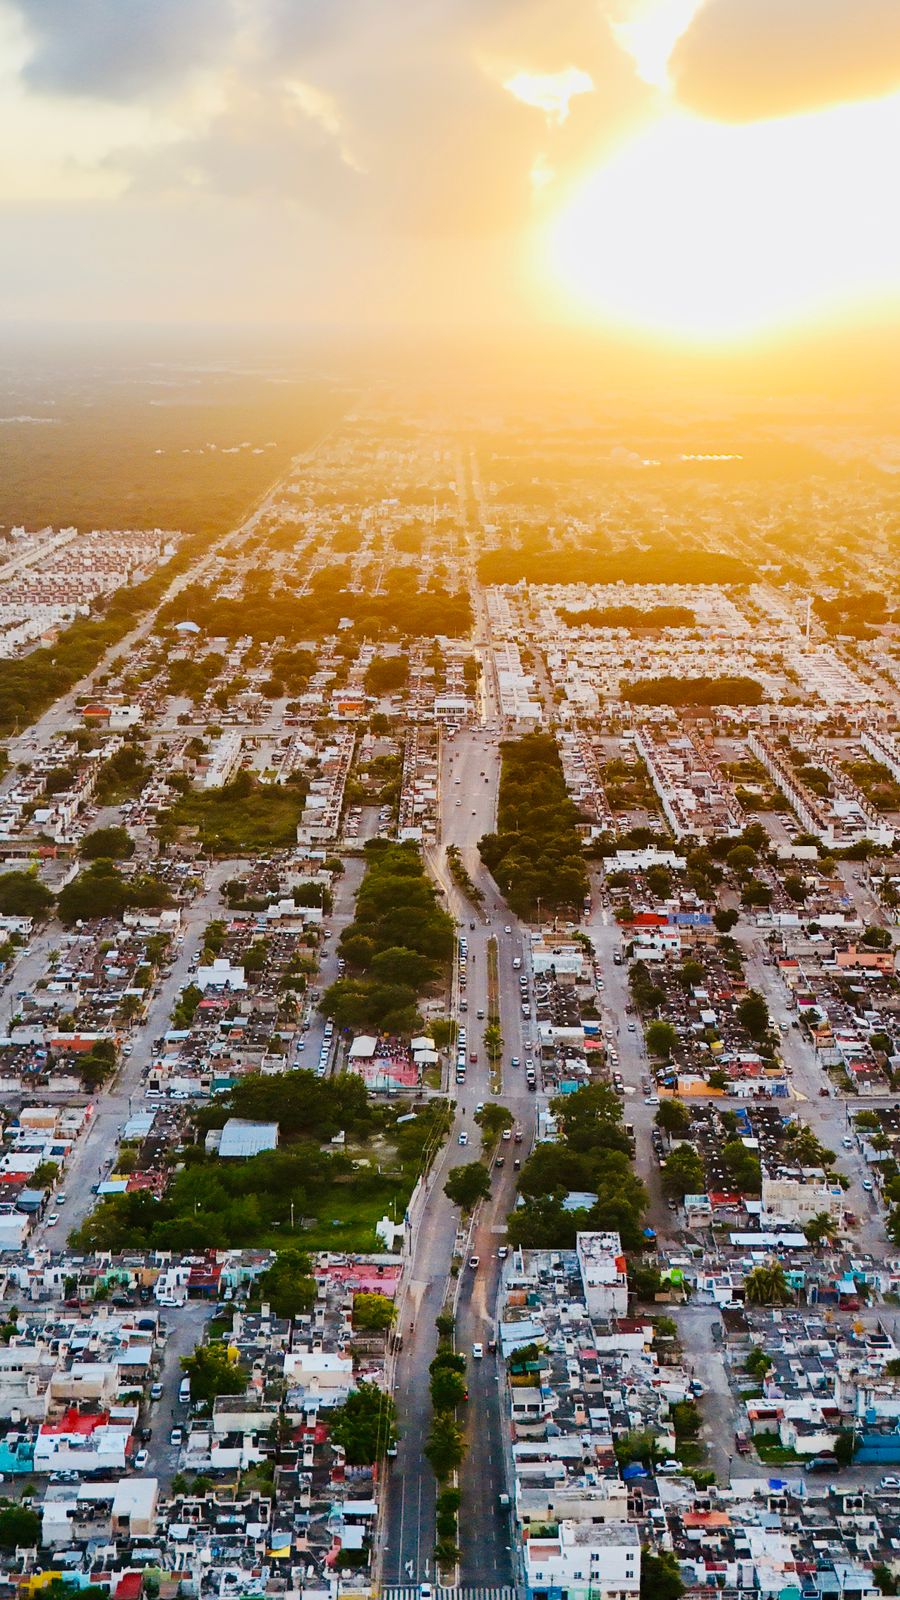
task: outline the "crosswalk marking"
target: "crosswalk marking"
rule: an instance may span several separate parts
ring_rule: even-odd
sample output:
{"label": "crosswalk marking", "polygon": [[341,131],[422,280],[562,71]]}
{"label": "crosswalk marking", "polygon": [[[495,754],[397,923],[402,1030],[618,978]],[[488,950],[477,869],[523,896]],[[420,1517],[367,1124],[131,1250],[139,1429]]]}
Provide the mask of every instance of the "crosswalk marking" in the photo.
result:
{"label": "crosswalk marking", "polygon": [[[438,1585],[434,1587],[435,1600],[516,1600],[516,1590],[510,1586],[466,1586],[458,1587]],[[382,1585],[380,1592],[380,1600],[419,1600],[420,1590],[419,1585]]]}

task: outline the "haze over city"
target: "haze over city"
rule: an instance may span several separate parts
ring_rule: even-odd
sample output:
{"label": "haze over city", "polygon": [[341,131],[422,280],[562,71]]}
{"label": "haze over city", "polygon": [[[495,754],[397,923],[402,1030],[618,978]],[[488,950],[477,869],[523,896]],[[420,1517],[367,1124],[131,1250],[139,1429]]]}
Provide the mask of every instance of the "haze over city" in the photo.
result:
{"label": "haze over city", "polygon": [[9,1596],[93,1600],[872,1600],[900,1592],[900,432],[900,226],[893,171],[900,132],[900,8],[883,0],[0,0],[0,1586]]}

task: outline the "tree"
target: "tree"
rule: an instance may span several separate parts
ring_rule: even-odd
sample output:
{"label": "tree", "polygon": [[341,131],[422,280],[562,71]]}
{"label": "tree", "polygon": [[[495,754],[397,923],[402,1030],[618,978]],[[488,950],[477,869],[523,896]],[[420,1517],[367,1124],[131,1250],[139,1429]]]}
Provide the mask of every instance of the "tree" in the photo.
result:
{"label": "tree", "polygon": [[666,1157],[666,1164],[662,1174],[663,1187],[667,1195],[681,1201],[687,1193],[696,1194],[705,1192],[705,1176],[702,1162],[696,1151],[688,1145],[680,1145]]}
{"label": "tree", "polygon": [[444,1184],[444,1192],[453,1204],[457,1205],[466,1212],[471,1212],[479,1200],[489,1197],[491,1190],[491,1180],[490,1173],[486,1165],[477,1161],[453,1168]]}
{"label": "tree", "polygon": [[759,1042],[764,1040],[769,1030],[770,1022],[768,1007],[764,997],[757,992],[750,990],[740,1001],[737,1008],[738,1019],[752,1040]]}
{"label": "tree", "polygon": [[793,1301],[793,1293],[787,1282],[784,1269],[777,1260],[771,1260],[751,1270],[744,1279],[745,1300],[748,1304],[761,1305],[783,1305]]}
{"label": "tree", "polygon": [[12,916],[22,916],[38,918],[45,914],[53,901],[53,895],[33,872],[12,871],[0,875],[0,914]]}
{"label": "tree", "polygon": [[483,1144],[487,1147],[495,1144],[504,1130],[513,1126],[514,1118],[508,1108],[497,1103],[488,1102],[483,1105],[481,1110],[475,1114],[475,1120],[482,1131]]}
{"label": "tree", "polygon": [[685,1585],[681,1577],[680,1565],[674,1552],[664,1550],[655,1552],[644,1548],[641,1557],[640,1600],[679,1600],[685,1591]]}
{"label": "tree", "polygon": [[435,1411],[424,1452],[431,1465],[436,1477],[441,1481],[448,1477],[462,1462],[466,1449],[464,1433],[451,1411]]}
{"label": "tree", "polygon": [[808,1241],[811,1245],[815,1246],[826,1241],[833,1242],[839,1235],[839,1227],[832,1217],[826,1212],[820,1212],[813,1216],[806,1224],[804,1230]]}
{"label": "tree", "polygon": [[383,1457],[387,1449],[397,1441],[396,1410],[393,1399],[375,1383],[363,1381],[348,1396],[346,1401],[331,1412],[330,1434],[333,1441],[344,1449],[347,1462],[351,1466],[372,1465]]}
{"label": "tree", "polygon": [[771,1355],[760,1346],[756,1345],[751,1350],[744,1364],[746,1373],[759,1379],[764,1378],[774,1363]]}
{"label": "tree", "polygon": [[211,1404],[219,1395],[242,1394],[246,1389],[246,1375],[231,1356],[225,1344],[220,1341],[215,1341],[209,1344],[198,1346],[190,1357],[181,1357],[181,1367],[190,1380],[191,1401]]}
{"label": "tree", "polygon": [[59,1172],[59,1164],[51,1160],[44,1160],[33,1171],[30,1182],[32,1187],[44,1189],[49,1188],[55,1181]]}
{"label": "tree", "polygon": [[384,1331],[390,1328],[396,1315],[396,1307],[394,1301],[387,1296],[377,1293],[359,1293],[354,1296],[352,1319],[354,1331]]}
{"label": "tree", "polygon": [[834,1454],[840,1467],[847,1467],[852,1463],[856,1448],[857,1441],[854,1431],[848,1428],[840,1429],[835,1438],[833,1449]]}
{"label": "tree", "polygon": [[743,1194],[758,1194],[761,1188],[761,1165],[758,1156],[744,1144],[740,1137],[726,1142],[722,1149],[722,1159],[734,1186]]}
{"label": "tree", "polygon": [[691,1115],[689,1110],[683,1102],[677,1099],[667,1099],[662,1101],[656,1114],[655,1121],[657,1125],[670,1136],[684,1137],[690,1130],[691,1124]]}
{"label": "tree", "polygon": [[277,1316],[292,1318],[311,1312],[316,1300],[317,1290],[309,1256],[297,1249],[289,1248],[278,1252],[273,1263],[260,1278],[260,1288],[263,1299],[267,1301]]}
{"label": "tree", "polygon": [[80,844],[79,853],[83,859],[92,860],[103,859],[129,859],[135,854],[135,843],[125,827],[121,826],[111,826],[95,830],[85,835]]}
{"label": "tree", "polygon": [[10,1552],[18,1548],[29,1548],[40,1544],[41,1522],[40,1515],[29,1507],[19,1504],[9,1502],[0,1507],[0,1548]]}
{"label": "tree", "polygon": [[891,949],[892,939],[889,929],[876,925],[868,925],[865,929],[862,936],[862,944],[868,948],[874,950],[885,951]]}
{"label": "tree", "polygon": [[432,1402],[436,1411],[451,1411],[464,1401],[467,1391],[466,1382],[463,1375],[448,1368],[440,1368],[431,1376],[430,1389]]}
{"label": "tree", "polygon": [[713,922],[718,932],[724,935],[729,934],[739,920],[739,913],[731,908],[718,908],[713,914]]}
{"label": "tree", "polygon": [[645,1041],[650,1054],[658,1058],[669,1058],[678,1043],[678,1032],[672,1024],[662,1021],[652,1021],[645,1031]]}
{"label": "tree", "polygon": [[748,844],[738,844],[729,851],[725,859],[726,865],[731,871],[741,874],[747,871],[752,871],[756,864],[757,859],[755,851]]}

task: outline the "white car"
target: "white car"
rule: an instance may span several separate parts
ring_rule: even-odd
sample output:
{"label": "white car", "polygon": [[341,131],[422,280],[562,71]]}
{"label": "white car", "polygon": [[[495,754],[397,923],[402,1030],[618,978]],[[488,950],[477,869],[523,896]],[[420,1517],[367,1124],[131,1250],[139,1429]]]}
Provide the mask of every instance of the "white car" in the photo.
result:
{"label": "white car", "polygon": [[47,1216],[46,1223],[47,1227],[53,1227],[57,1225],[60,1219],[58,1213],[52,1212]]}
{"label": "white car", "polygon": [[893,1491],[900,1490],[900,1477],[893,1475],[889,1475],[881,1478],[879,1482],[879,1488],[883,1490],[891,1490]]}
{"label": "white car", "polygon": [[510,935],[512,931],[511,925],[506,924],[504,928],[505,934]]}
{"label": "white car", "polygon": [[139,1449],[134,1458],[134,1468],[140,1471],[146,1467],[149,1459],[149,1452],[145,1449]]}
{"label": "white car", "polygon": [[472,1348],[472,1354],[474,1359],[483,1359],[483,1345],[479,1342],[474,1342]]}
{"label": "white car", "polygon": [[466,1130],[461,1130],[458,1137],[458,1143],[461,1147],[467,1145],[468,1141],[468,1134]]}

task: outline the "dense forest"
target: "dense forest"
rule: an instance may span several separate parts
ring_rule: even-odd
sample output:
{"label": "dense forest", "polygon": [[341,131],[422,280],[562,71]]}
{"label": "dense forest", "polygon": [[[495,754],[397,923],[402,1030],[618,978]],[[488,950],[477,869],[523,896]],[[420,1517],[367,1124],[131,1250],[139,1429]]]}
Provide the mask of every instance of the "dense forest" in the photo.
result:
{"label": "dense forest", "polygon": [[567,908],[580,909],[588,884],[577,826],[579,815],[567,792],[557,747],[552,735],[535,733],[502,746],[497,832],[483,836],[479,844],[480,855],[517,916],[552,915]]}

